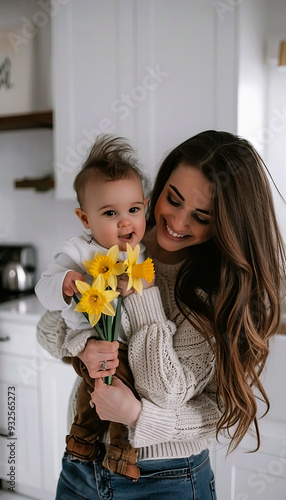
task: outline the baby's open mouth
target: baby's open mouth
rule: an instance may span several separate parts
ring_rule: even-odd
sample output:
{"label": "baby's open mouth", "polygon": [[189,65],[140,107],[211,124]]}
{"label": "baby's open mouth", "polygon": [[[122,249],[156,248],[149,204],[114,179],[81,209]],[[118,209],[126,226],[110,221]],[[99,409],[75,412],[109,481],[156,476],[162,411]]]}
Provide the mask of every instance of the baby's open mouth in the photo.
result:
{"label": "baby's open mouth", "polygon": [[130,233],[128,233],[124,235],[119,236],[120,239],[129,240],[131,239],[134,233],[132,232]]}

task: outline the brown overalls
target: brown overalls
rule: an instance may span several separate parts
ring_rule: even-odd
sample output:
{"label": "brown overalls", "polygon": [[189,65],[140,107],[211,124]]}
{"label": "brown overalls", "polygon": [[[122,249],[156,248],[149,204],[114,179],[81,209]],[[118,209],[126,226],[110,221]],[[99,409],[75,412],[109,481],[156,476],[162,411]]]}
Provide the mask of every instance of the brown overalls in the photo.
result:
{"label": "brown overalls", "polygon": [[[134,449],[128,441],[128,429],[122,424],[100,420],[95,408],[91,406],[91,398],[90,394],[94,389],[94,379],[91,378],[85,365],[77,356],[70,359],[73,366],[78,375],[84,379],[80,387],[78,397],[77,412],[69,434],[66,437],[66,451],[73,456],[82,460],[93,461],[99,453],[99,444],[109,427],[110,439],[110,444],[102,465],[117,474],[124,476],[136,482],[140,475],[140,471],[136,464],[138,449]],[[126,384],[132,391],[138,399],[140,399],[134,387],[134,379],[128,363],[127,346],[120,342],[118,353],[119,365],[116,371],[116,376]]]}

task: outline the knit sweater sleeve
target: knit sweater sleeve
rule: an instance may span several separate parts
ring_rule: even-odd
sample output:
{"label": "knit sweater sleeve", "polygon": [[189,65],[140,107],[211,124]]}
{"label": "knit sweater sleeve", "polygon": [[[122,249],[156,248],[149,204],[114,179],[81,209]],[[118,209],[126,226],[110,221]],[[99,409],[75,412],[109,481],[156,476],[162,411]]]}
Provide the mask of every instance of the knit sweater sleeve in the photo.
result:
{"label": "knit sweater sleeve", "polygon": [[85,347],[88,339],[94,336],[94,329],[90,328],[85,330],[72,330],[66,326],[65,322],[61,315],[60,311],[46,311],[46,313],[42,316],[37,325],[37,339],[41,346],[46,350],[54,357],[58,359],[67,358],[78,355]]}
{"label": "knit sweater sleeve", "polygon": [[193,398],[199,396],[215,376],[215,364],[214,353],[206,340],[183,317],[175,324],[166,318],[159,290],[156,286],[143,291],[142,295],[133,294],[126,298],[124,303],[130,324],[129,332],[126,332],[129,340],[128,354],[130,366],[134,376],[136,388],[141,397],[145,398],[162,408],[175,409],[186,404]]}

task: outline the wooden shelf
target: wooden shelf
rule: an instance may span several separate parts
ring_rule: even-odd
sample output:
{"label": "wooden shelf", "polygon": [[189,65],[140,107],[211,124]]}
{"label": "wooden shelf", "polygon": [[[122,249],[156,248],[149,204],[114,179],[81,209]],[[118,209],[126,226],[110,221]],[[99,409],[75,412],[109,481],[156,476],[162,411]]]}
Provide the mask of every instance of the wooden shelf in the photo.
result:
{"label": "wooden shelf", "polygon": [[53,128],[53,111],[43,111],[45,112],[31,113],[27,114],[15,115],[0,116],[0,131],[17,130],[23,129],[44,128]]}
{"label": "wooden shelf", "polygon": [[32,188],[40,192],[44,192],[54,188],[54,181],[53,176],[49,175],[41,178],[30,178],[16,179],[14,182],[14,188],[20,189],[27,188]]}

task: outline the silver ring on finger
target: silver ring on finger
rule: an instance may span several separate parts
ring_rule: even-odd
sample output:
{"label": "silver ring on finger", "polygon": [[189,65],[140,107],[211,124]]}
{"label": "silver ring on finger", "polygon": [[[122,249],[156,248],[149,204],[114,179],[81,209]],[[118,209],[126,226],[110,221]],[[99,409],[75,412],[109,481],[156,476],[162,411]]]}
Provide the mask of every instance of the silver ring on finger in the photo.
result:
{"label": "silver ring on finger", "polygon": [[102,370],[104,371],[108,369],[107,366],[107,361],[103,361],[102,366]]}

